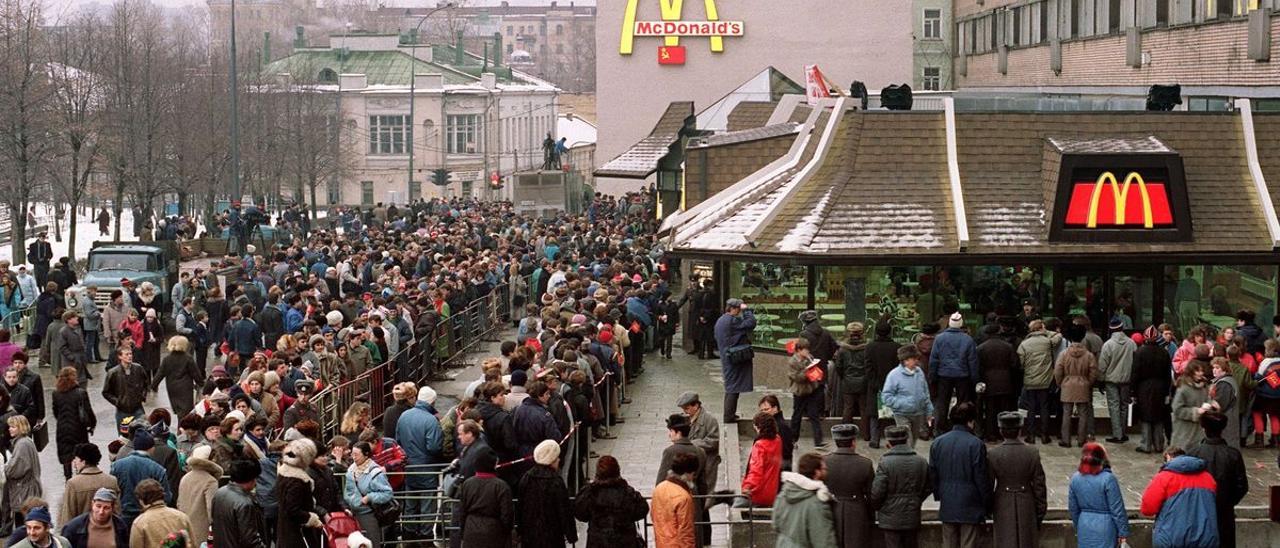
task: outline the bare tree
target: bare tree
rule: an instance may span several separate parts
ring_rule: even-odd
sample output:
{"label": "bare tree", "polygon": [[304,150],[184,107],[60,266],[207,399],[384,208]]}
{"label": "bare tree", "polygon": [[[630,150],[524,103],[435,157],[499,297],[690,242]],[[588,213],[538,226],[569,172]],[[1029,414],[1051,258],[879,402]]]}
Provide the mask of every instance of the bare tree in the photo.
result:
{"label": "bare tree", "polygon": [[100,167],[99,135],[104,95],[98,70],[103,67],[104,55],[99,43],[101,22],[92,13],[83,13],[63,29],[62,34],[51,41],[51,61],[47,64],[48,76],[53,87],[53,110],[61,143],[59,154],[59,175],[52,177],[51,196],[57,207],[64,201],[69,209],[69,246],[67,255],[74,260],[76,253],[77,221],[77,208],[85,197],[96,170]]}
{"label": "bare tree", "polygon": [[316,75],[319,71],[304,69],[301,76],[293,76],[273,87],[271,93],[282,114],[283,131],[277,133],[284,140],[287,162],[287,176],[293,179],[296,200],[300,203],[310,199],[312,219],[316,218],[317,204],[317,187],[331,177],[339,176],[352,168],[355,156],[351,132],[341,131],[341,118],[338,112],[337,91],[328,89],[309,75]]}
{"label": "bare tree", "polygon": [[44,67],[46,55],[44,35],[41,29],[42,6],[39,0],[0,0],[0,166],[5,176],[0,184],[1,200],[9,209],[14,262],[26,262],[25,250],[26,228],[25,213],[30,205],[42,171],[55,146],[55,138],[51,133],[49,110],[52,94]]}

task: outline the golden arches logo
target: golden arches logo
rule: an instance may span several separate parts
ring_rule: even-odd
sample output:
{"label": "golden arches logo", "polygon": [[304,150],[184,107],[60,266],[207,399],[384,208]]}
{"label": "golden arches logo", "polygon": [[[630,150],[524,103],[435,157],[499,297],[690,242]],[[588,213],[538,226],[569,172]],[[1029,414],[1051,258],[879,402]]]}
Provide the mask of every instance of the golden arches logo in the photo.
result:
{"label": "golden arches logo", "polygon": [[1140,173],[1130,172],[1125,178],[1122,184],[1118,183],[1117,177],[1110,171],[1101,174],[1096,180],[1089,203],[1086,228],[1097,228],[1098,210],[1104,185],[1110,188],[1114,201],[1114,225],[1123,226],[1126,222],[1126,206],[1131,185],[1136,181],[1141,197],[1141,201],[1143,208],[1143,226],[1148,229],[1154,227],[1154,223],[1151,199],[1146,183]]}
{"label": "golden arches logo", "polygon": [[[680,33],[693,36],[702,35],[709,37],[711,52],[723,52],[723,35],[741,35],[742,27],[741,22],[732,22],[725,25],[712,23],[720,21],[715,0],[704,0],[707,21],[690,29],[673,30],[674,34],[663,35],[665,46],[679,46]],[[637,33],[637,25],[636,16],[639,0],[627,0],[621,32],[619,54],[628,55],[633,53],[634,39]],[[684,0],[658,0],[662,22],[680,21],[682,17]],[[640,21],[643,36],[650,36],[666,27],[651,22]]]}

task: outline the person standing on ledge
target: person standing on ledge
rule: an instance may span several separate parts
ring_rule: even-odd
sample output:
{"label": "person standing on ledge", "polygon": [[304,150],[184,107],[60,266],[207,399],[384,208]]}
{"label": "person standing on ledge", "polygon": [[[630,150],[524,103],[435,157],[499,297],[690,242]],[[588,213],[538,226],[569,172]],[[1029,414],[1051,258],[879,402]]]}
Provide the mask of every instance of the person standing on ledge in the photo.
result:
{"label": "person standing on ledge", "polygon": [[726,424],[735,423],[739,420],[737,409],[739,394],[753,391],[753,354],[750,338],[756,326],[756,320],[752,311],[740,299],[732,298],[726,302],[725,312],[716,322],[714,330],[715,338],[720,357],[725,388],[723,416]]}

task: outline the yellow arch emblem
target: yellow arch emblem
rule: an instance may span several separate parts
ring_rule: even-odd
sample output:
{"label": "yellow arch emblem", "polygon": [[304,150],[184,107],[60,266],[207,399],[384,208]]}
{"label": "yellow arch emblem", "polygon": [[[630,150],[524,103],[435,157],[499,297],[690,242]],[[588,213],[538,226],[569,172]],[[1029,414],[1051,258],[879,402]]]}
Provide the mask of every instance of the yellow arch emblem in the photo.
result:
{"label": "yellow arch emblem", "polygon": [[[629,55],[633,53],[636,15],[639,0],[627,0],[627,5],[624,11],[624,18],[621,33],[619,53],[623,55]],[[662,21],[681,21],[684,0],[658,0]],[[703,0],[708,21],[719,21],[715,0]],[[723,36],[710,36],[710,51],[717,52],[723,52]],[[679,36],[665,36],[663,45],[670,46],[679,46]]]}
{"label": "yellow arch emblem", "polygon": [[1128,194],[1132,183],[1136,182],[1142,199],[1144,228],[1154,228],[1153,214],[1150,197],[1145,181],[1139,173],[1131,172],[1126,176],[1122,184],[1118,183],[1117,178],[1112,172],[1104,172],[1097,178],[1090,200],[1086,228],[1097,228],[1097,215],[1104,184],[1110,187],[1114,200],[1114,224],[1118,226],[1124,225],[1126,221],[1126,210]]}

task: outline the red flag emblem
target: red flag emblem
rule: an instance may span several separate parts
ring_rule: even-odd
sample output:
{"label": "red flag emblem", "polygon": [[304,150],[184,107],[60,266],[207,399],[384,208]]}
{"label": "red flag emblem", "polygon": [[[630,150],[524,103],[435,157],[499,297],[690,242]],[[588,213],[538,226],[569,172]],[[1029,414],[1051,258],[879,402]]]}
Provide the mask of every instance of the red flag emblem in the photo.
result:
{"label": "red flag emblem", "polygon": [[686,51],[684,46],[659,46],[658,53],[658,63],[661,65],[681,65],[685,64],[686,58]]}

